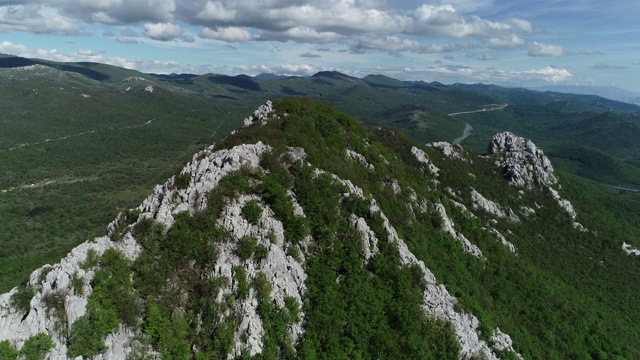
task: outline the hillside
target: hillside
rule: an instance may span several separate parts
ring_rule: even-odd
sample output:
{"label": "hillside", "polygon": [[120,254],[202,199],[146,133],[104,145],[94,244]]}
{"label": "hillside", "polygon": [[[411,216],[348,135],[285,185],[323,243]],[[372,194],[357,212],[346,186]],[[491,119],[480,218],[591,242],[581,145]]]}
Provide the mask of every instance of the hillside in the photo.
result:
{"label": "hillside", "polygon": [[245,126],[216,144],[194,154],[190,162],[145,199],[140,206],[121,212],[108,228],[108,235],[80,244],[59,263],[34,270],[28,282],[0,296],[0,341],[1,355],[16,354],[62,358],[80,356],[97,359],[162,357],[167,358],[345,359],[402,358],[439,359],[476,358],[502,359],[640,358],[640,319],[634,301],[640,294],[635,282],[640,272],[639,258],[630,254],[640,243],[636,230],[590,198],[584,190],[556,172],[548,158],[531,141],[504,131],[491,137],[486,155],[480,156],[443,142],[422,146],[399,133],[383,128],[364,128],[346,114],[306,98],[286,98],[264,105],[244,122]]}
{"label": "hillside", "polygon": [[[322,72],[310,77],[244,76],[177,74],[165,75],[149,74],[96,63],[60,63],[3,55],[0,59],[0,128],[0,223],[5,224],[0,236],[0,291],[5,291],[25,280],[35,267],[56,261],[86,238],[104,234],[103,224],[113,218],[119,210],[136,206],[142,201],[151,187],[180,170],[176,165],[189,159],[192,153],[228,134],[240,124],[240,120],[266,100],[290,96],[307,96],[330,104],[356,118],[362,124],[390,128],[404,132],[421,144],[460,139],[462,146],[482,154],[495,133],[510,131],[531,139],[545,150],[559,169],[578,176],[597,198],[628,221],[636,224],[640,214],[638,193],[609,191],[609,185],[630,189],[640,189],[640,150],[637,127],[640,107],[591,96],[503,88],[491,85],[467,85],[401,81],[381,75],[372,75],[359,79],[335,72]],[[468,137],[461,138],[466,128]]]}

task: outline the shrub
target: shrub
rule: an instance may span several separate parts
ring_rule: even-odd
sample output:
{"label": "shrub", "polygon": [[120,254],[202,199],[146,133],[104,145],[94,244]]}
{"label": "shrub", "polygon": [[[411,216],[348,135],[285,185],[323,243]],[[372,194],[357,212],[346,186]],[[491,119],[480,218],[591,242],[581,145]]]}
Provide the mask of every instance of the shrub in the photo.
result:
{"label": "shrub", "polygon": [[267,258],[269,253],[269,248],[264,245],[260,244],[259,244],[255,247],[254,254],[255,260],[258,262],[262,261],[262,260]]}
{"label": "shrub", "polygon": [[48,352],[55,346],[50,336],[43,333],[39,333],[38,335],[28,338],[19,353],[24,357],[25,360],[43,360]]}
{"label": "shrub", "polygon": [[259,220],[262,215],[262,209],[259,204],[257,200],[253,199],[245,203],[243,208],[241,212],[242,217],[252,224],[256,226]]}
{"label": "shrub", "polygon": [[246,276],[246,270],[243,266],[239,265],[237,266],[233,266],[232,271],[233,269],[233,275],[237,285],[236,296],[240,299],[244,299],[248,296],[250,288]]}
{"label": "shrub", "polygon": [[19,288],[11,297],[10,301],[10,305],[15,309],[19,311],[27,313],[30,309],[30,303],[35,294],[35,289],[30,286],[25,286]]}
{"label": "shrub", "polygon": [[85,283],[83,278],[79,276],[77,272],[75,272],[72,277],[71,280],[71,285],[75,295],[80,296],[84,293],[84,289]]}
{"label": "shrub", "polygon": [[190,183],[191,179],[191,174],[189,173],[183,173],[175,176],[175,179],[174,184],[177,189],[187,189]]}
{"label": "shrub", "polygon": [[5,360],[16,360],[20,354],[17,350],[12,347],[11,343],[7,340],[4,340],[0,342],[0,359]]}
{"label": "shrub", "polygon": [[99,257],[96,250],[94,249],[89,249],[85,261],[80,264],[80,268],[84,270],[88,270],[92,268],[98,264]]}
{"label": "shrub", "polygon": [[238,242],[236,250],[236,255],[242,260],[248,260],[253,254],[257,244],[257,240],[250,236],[243,236]]}
{"label": "shrub", "polygon": [[257,296],[260,301],[268,300],[270,297],[270,293],[272,286],[264,272],[258,272],[252,283],[257,295]]}

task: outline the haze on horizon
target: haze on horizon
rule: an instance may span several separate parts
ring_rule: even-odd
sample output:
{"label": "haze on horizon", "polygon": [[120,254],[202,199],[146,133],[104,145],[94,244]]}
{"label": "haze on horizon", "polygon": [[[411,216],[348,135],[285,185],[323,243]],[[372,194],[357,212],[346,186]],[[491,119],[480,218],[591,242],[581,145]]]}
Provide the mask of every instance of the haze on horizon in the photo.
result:
{"label": "haze on horizon", "polygon": [[613,86],[639,92],[640,49],[637,45],[640,29],[635,18],[640,11],[640,2],[627,0],[604,3],[593,0],[544,0],[536,2],[523,1],[471,0],[434,1],[332,0],[313,2],[306,0],[190,0],[35,0],[27,3],[17,0],[0,0],[0,53],[59,61],[86,61],[106,63],[146,72],[165,73],[208,73],[256,75],[262,73],[305,76],[321,71],[336,70],[352,76],[362,77],[368,74],[382,74],[404,80],[438,81],[445,83],[491,83],[508,86],[580,85]]}

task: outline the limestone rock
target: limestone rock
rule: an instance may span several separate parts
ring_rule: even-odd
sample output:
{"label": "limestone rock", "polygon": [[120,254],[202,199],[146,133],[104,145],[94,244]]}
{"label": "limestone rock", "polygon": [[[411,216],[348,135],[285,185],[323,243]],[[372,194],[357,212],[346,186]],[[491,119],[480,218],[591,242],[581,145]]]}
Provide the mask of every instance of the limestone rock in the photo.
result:
{"label": "limestone rock", "polygon": [[532,189],[533,185],[548,186],[557,183],[557,179],[550,161],[544,154],[531,140],[520,137],[509,132],[505,132],[494,135],[488,149],[489,155],[501,155],[503,159],[499,162],[502,167],[504,177],[514,186]]}
{"label": "limestone rock", "polygon": [[427,166],[427,168],[432,175],[437,176],[438,176],[440,169],[435,166],[429,159],[427,154],[422,150],[414,146],[414,147],[411,148],[411,152],[415,157],[417,161]]}
{"label": "limestone rock", "polygon": [[623,242],[622,247],[622,248],[627,254],[631,255],[635,255],[640,256],[640,250],[632,247],[631,245],[626,243],[627,242]]}
{"label": "limestone rock", "polygon": [[455,230],[454,223],[447,215],[445,207],[442,204],[438,203],[435,207],[442,219],[442,223],[441,230],[448,234],[458,241],[462,244],[465,251],[481,259],[484,259],[482,252],[477,246],[473,244],[461,233]]}
{"label": "limestone rock", "polygon": [[457,160],[466,160],[462,147],[459,145],[453,145],[447,142],[434,142],[426,144],[426,146],[440,151],[444,155],[449,158]]}
{"label": "limestone rock", "polygon": [[354,160],[362,166],[366,168],[370,171],[375,171],[375,167],[371,164],[369,164],[364,156],[354,151],[348,149],[347,148],[346,153],[348,157]]}
{"label": "limestone rock", "polygon": [[247,118],[244,119],[243,123],[245,127],[257,122],[264,124],[269,117],[273,115],[272,101],[268,100],[264,103],[266,104],[261,105],[258,109],[254,111],[254,113]]}
{"label": "limestone rock", "polygon": [[511,209],[505,210],[498,204],[492,201],[487,199],[479,193],[474,189],[472,189],[471,194],[473,205],[473,209],[475,210],[479,208],[499,218],[508,218],[515,222],[519,221],[519,219]]}
{"label": "limestone rock", "polygon": [[492,228],[489,231],[496,236],[501,243],[513,254],[517,254],[515,246],[510,242],[499,232],[496,229]]}

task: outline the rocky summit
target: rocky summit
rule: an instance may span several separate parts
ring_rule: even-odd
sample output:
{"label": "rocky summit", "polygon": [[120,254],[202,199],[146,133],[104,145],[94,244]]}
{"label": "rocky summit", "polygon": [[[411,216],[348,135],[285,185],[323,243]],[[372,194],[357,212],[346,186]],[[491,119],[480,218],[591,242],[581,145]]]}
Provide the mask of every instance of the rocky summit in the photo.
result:
{"label": "rocky summit", "polygon": [[[571,311],[589,313],[589,303],[548,272],[532,248],[550,249],[544,243],[560,231],[582,239],[599,236],[577,223],[583,216],[567,198],[548,158],[532,142],[507,132],[495,135],[486,156],[476,156],[446,142],[420,147],[391,130],[363,128],[349,117],[329,107],[306,99],[286,99],[266,103],[244,121],[244,126],[219,143],[197,152],[181,171],[156,187],[139,207],[122,212],[107,228],[107,235],[82,243],[58,263],[34,270],[28,282],[0,296],[0,340],[4,354],[25,354],[39,341],[42,359],[224,358],[229,359],[346,359],[359,358],[472,359],[577,358],[605,348],[593,343],[567,349],[562,342],[582,343],[593,315],[566,318]],[[563,341],[551,342],[546,338],[556,331],[563,331]],[[622,355],[637,351],[608,341]],[[591,339],[607,337],[605,331],[588,330]]]}

